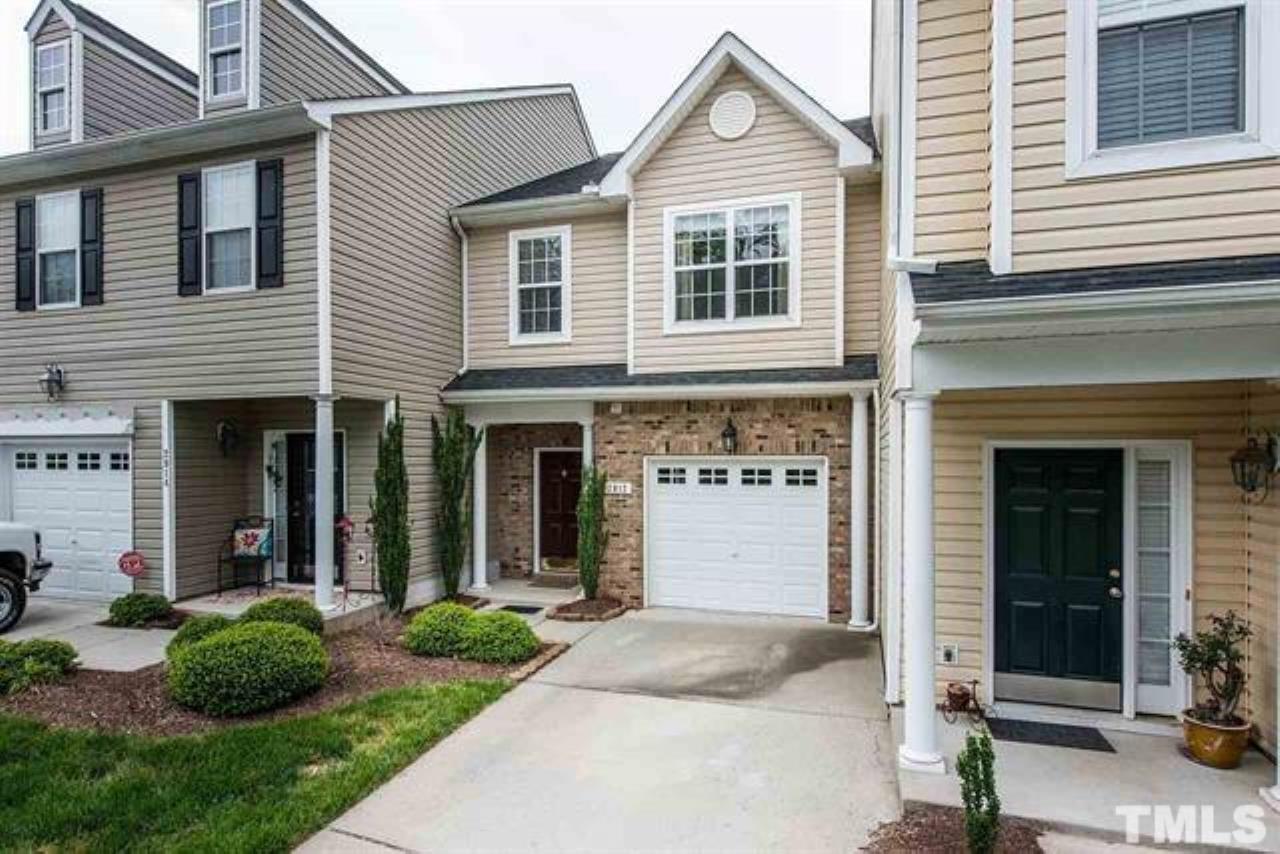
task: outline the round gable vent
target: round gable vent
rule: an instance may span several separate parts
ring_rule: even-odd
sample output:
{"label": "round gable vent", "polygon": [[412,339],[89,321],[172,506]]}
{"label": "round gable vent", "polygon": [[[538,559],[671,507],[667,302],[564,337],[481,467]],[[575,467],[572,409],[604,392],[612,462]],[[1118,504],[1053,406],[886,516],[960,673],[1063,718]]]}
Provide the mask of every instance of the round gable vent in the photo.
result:
{"label": "round gable vent", "polygon": [[717,98],[710,111],[710,126],[713,132],[722,139],[729,140],[740,138],[750,130],[755,121],[756,109],[754,100],[748,93],[740,91],[730,91]]}

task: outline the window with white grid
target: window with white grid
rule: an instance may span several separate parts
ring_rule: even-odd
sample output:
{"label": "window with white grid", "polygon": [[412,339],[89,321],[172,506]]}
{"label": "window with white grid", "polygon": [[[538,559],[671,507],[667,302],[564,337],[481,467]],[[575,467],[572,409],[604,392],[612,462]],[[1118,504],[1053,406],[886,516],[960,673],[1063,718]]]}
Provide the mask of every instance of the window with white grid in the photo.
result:
{"label": "window with white grid", "polygon": [[562,343],[570,339],[571,315],[571,227],[567,226],[511,231],[509,247],[510,300],[511,304],[509,337],[512,344]]}
{"label": "window with white grid", "polygon": [[79,302],[80,195],[78,190],[36,197],[37,269],[37,305],[41,308],[57,308],[77,306]]}
{"label": "window with white grid", "polygon": [[253,288],[254,241],[256,172],[254,162],[248,162],[206,169],[203,174],[203,194],[206,273],[204,287],[207,292]]}
{"label": "window with white grid", "polygon": [[68,94],[70,74],[70,40],[66,40],[37,46],[35,56],[36,131],[41,134],[60,133],[69,129],[70,109]]}
{"label": "window with white grid", "polygon": [[244,9],[243,0],[222,0],[208,4],[207,11],[206,31],[208,95],[211,99],[239,97],[244,94],[243,48],[244,44]]}
{"label": "window with white grid", "polygon": [[17,451],[14,456],[14,466],[17,471],[28,471],[37,470],[39,465],[38,461],[39,457],[38,453],[31,451]]}

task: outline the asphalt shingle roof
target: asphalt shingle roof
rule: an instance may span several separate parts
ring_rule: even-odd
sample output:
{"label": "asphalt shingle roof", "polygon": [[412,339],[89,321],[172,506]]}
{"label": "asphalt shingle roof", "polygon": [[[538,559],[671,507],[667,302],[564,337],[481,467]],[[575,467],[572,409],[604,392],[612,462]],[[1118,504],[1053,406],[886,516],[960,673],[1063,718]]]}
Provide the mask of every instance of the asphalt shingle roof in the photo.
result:
{"label": "asphalt shingle roof", "polygon": [[847,357],[843,365],[830,367],[718,371],[692,371],[665,373],[628,374],[626,363],[613,364],[470,370],[454,378],[445,388],[445,392],[546,389],[689,386],[773,383],[798,383],[856,381],[875,380],[878,376],[877,357],[872,354]]}
{"label": "asphalt shingle roof", "polygon": [[1118,291],[1255,281],[1280,280],[1280,254],[1268,255],[1085,268],[1075,270],[993,275],[986,261],[940,263],[935,274],[911,273],[911,281],[915,301],[923,305],[1018,297],[1091,294]]}
{"label": "asphalt shingle roof", "polygon": [[872,150],[875,156],[879,157],[881,153],[876,139],[873,125],[870,117],[862,117],[843,121],[842,124],[851,131]]}
{"label": "asphalt shingle roof", "polygon": [[600,156],[594,159],[467,203],[465,207],[552,197],[580,193],[584,185],[599,183],[621,156],[621,151]]}

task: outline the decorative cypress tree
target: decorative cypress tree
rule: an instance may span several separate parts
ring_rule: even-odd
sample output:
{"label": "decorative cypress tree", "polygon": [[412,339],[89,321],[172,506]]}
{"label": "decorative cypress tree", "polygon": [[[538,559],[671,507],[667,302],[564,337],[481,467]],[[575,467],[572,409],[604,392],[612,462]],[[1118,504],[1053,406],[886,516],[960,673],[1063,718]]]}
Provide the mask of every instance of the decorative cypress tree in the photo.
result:
{"label": "decorative cypress tree", "polygon": [[961,783],[961,796],[964,807],[966,836],[970,854],[990,854],[994,852],[998,835],[1001,804],[996,787],[994,767],[995,760],[992,741],[989,733],[984,729],[976,734],[971,732],[966,739],[966,746],[957,758],[957,768]]}
{"label": "decorative cypress tree", "polygon": [[375,492],[370,505],[379,582],[389,611],[399,614],[404,608],[411,556],[411,546],[408,501],[409,481],[404,455],[404,424],[399,397],[397,396],[394,416],[379,436],[377,467],[374,474]]}
{"label": "decorative cypress tree", "polygon": [[467,424],[461,410],[452,407],[447,413],[443,430],[432,415],[432,450],[436,481],[439,491],[436,514],[436,539],[446,596],[452,598],[457,596],[470,538],[473,514],[468,495],[468,488],[473,474],[475,455],[482,439],[482,431],[474,430]]}
{"label": "decorative cypress tree", "polygon": [[609,533],[605,525],[605,490],[607,479],[606,473],[596,468],[589,467],[583,470],[581,488],[577,509],[578,533],[578,562],[579,578],[586,599],[597,599],[600,569],[609,540]]}

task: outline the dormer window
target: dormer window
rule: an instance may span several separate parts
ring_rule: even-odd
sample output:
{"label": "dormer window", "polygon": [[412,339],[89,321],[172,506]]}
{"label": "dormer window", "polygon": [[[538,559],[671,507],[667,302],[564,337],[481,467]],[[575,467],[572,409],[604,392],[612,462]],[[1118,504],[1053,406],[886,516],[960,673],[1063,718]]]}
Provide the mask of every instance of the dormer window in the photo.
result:
{"label": "dormer window", "polygon": [[206,29],[208,95],[209,99],[226,99],[238,97],[244,94],[244,9],[243,0],[218,0],[207,5],[207,31]]}
{"label": "dormer window", "polygon": [[68,96],[70,43],[65,41],[36,46],[35,69],[37,129],[39,134],[53,134],[67,131],[69,127],[69,100]]}

